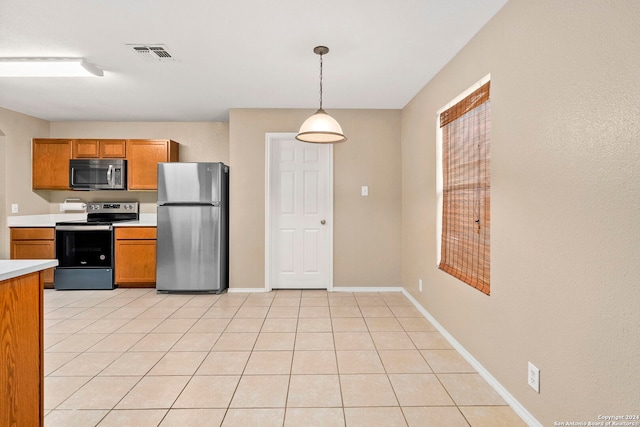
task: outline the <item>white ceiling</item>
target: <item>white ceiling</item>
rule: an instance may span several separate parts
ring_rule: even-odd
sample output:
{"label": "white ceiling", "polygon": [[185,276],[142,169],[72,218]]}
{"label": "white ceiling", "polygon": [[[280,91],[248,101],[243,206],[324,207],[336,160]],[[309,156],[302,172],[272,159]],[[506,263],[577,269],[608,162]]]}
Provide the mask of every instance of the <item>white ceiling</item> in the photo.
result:
{"label": "white ceiling", "polygon": [[[104,70],[104,78],[0,78],[0,106],[51,121],[97,120],[108,121],[227,121],[229,108],[318,108],[319,57],[313,53],[313,47],[326,44],[331,50],[324,58],[324,107],[329,111],[336,108],[398,109],[403,107],[472,37],[508,0],[96,0],[0,0],[0,57],[34,57],[41,56],[82,57]],[[128,44],[164,44],[176,60],[172,62],[143,61]]]}

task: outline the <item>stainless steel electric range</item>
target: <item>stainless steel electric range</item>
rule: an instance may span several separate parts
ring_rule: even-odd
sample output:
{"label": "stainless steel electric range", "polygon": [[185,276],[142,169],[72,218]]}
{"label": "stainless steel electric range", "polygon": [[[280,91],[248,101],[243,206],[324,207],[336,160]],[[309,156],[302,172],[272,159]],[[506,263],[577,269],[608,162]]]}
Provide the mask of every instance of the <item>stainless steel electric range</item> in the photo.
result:
{"label": "stainless steel electric range", "polygon": [[55,227],[56,255],[59,264],[55,271],[54,282],[54,288],[60,290],[95,289],[114,289],[114,243],[113,222],[132,221],[139,219],[139,202],[92,202],[87,204],[87,219],[78,221],[58,222]]}

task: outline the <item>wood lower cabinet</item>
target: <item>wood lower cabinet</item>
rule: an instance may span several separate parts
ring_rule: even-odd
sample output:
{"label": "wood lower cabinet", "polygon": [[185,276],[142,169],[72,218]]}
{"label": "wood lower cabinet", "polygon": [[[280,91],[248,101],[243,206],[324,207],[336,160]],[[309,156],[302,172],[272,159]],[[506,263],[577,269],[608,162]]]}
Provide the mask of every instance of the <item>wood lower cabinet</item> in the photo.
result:
{"label": "wood lower cabinet", "polygon": [[156,227],[115,227],[115,283],[120,287],[155,287],[156,279]]}
{"label": "wood lower cabinet", "polygon": [[[27,228],[17,227],[10,228],[10,259],[56,259],[55,252],[55,229],[51,227]],[[43,271],[44,283],[45,288],[53,288],[54,278],[54,267]]]}
{"label": "wood lower cabinet", "polygon": [[43,426],[44,420],[43,335],[43,296],[41,271],[6,280],[0,281],[0,350],[0,426]]}
{"label": "wood lower cabinet", "polygon": [[72,140],[68,139],[33,139],[32,144],[32,188],[35,190],[69,190],[69,161],[72,157]]}
{"label": "wood lower cabinet", "polygon": [[179,161],[179,146],[177,142],[170,140],[127,140],[126,148],[128,164],[128,190],[157,190],[158,186],[157,179],[157,164],[161,162],[175,162]]}

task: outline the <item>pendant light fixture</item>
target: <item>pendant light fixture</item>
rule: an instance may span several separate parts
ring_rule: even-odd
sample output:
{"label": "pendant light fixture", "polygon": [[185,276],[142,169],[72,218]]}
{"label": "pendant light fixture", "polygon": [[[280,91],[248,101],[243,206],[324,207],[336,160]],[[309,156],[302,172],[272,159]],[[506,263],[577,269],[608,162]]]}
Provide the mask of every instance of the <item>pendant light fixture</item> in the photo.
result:
{"label": "pendant light fixture", "polygon": [[320,108],[303,123],[296,138],[302,142],[317,143],[339,143],[347,140],[343,133],[342,129],[338,122],[324,111],[322,102],[323,86],[323,62],[322,57],[329,52],[329,48],[324,46],[316,46],[313,51],[320,56]]}

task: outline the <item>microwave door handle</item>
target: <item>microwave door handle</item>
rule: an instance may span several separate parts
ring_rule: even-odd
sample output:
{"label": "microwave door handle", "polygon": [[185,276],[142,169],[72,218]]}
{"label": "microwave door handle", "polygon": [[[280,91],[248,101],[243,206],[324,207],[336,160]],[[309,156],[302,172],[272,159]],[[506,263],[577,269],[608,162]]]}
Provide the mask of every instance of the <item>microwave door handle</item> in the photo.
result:
{"label": "microwave door handle", "polygon": [[107,176],[107,182],[110,187],[113,187],[113,165],[110,164],[108,167]]}
{"label": "microwave door handle", "polygon": [[71,167],[71,174],[70,172],[71,180],[70,185],[72,188],[75,184],[75,168],[73,167]]}

